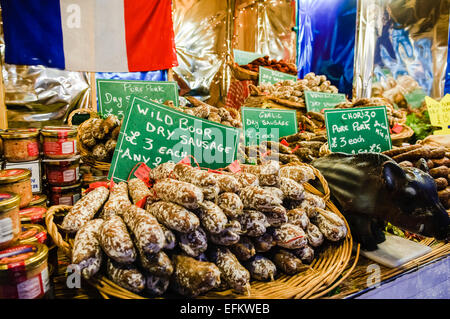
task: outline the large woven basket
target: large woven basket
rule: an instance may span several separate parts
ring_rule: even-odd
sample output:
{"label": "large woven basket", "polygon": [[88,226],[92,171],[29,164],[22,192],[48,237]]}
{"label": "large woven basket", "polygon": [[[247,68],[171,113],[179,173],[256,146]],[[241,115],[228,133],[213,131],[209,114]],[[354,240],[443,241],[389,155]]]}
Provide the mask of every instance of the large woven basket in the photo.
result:
{"label": "large woven basket", "polygon": [[[348,268],[353,246],[353,241],[349,226],[344,217],[330,200],[330,191],[324,178],[317,169],[306,164],[301,164],[311,167],[322,185],[325,193],[322,193],[309,184],[305,183],[305,190],[321,197],[326,201],[327,209],[335,213],[345,220],[348,231],[346,238],[337,243],[325,243],[319,255],[314,260],[308,270],[293,276],[279,275],[273,282],[251,282],[250,295],[239,295],[231,290],[221,291],[212,291],[198,298],[251,298],[282,299],[319,298],[330,292],[349,276],[356,265],[359,255],[359,244],[356,251],[356,257],[354,263]],[[49,234],[62,252],[70,258],[74,239],[63,233],[59,226],[54,221],[55,216],[69,211],[72,206],[59,205],[51,206],[47,212],[45,220]],[[92,279],[87,282],[96,288],[104,298],[113,297],[123,299],[148,299],[131,292],[119,286],[104,276],[97,279]]]}

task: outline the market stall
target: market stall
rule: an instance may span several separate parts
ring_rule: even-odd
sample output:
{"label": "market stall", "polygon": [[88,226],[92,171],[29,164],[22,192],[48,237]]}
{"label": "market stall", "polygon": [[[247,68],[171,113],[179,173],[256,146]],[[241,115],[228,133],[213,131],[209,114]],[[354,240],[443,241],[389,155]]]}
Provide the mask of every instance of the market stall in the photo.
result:
{"label": "market stall", "polygon": [[[139,1],[115,0],[108,9],[97,5],[57,3],[40,7],[34,1],[2,1],[1,6],[3,23],[1,99],[0,240],[0,298],[113,299],[191,298],[208,299],[323,299],[372,298],[448,298],[450,238],[450,145],[446,65],[449,31],[448,3],[438,0],[415,12],[414,19],[408,19],[410,11],[395,0],[372,5],[357,0],[310,1]],[[400,295],[407,284],[430,293]],[[82,41],[87,34],[93,34],[93,41]],[[424,285],[427,279],[440,285]],[[35,12],[48,12],[46,18]]]}

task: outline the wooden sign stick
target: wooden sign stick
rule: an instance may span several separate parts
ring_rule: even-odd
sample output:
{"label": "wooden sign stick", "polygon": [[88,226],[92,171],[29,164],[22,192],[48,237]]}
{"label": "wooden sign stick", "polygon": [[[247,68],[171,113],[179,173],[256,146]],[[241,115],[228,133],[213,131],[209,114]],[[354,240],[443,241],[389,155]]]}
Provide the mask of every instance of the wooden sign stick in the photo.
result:
{"label": "wooden sign stick", "polygon": [[90,73],[90,77],[91,95],[91,110],[96,112],[98,111],[97,107],[96,80],[95,76],[95,72],[88,72]]}

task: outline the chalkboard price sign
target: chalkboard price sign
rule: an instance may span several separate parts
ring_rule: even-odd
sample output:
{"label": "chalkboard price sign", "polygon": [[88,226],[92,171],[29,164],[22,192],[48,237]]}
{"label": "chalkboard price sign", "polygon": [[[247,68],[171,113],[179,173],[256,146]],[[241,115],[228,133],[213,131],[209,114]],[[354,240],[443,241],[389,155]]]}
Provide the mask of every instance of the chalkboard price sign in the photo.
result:
{"label": "chalkboard price sign", "polygon": [[390,136],[389,127],[385,106],[377,106],[375,107],[368,107],[345,109],[341,109],[325,110],[325,119],[329,149],[333,152],[341,152],[351,154],[371,152],[381,152],[392,149],[392,145]]}
{"label": "chalkboard price sign", "polygon": [[245,65],[253,61],[258,58],[262,57],[265,55],[258,53],[245,51],[234,49],[233,52],[234,57],[234,61],[239,65]]}
{"label": "chalkboard price sign", "polygon": [[127,109],[118,139],[118,143],[114,153],[108,177],[116,182],[127,180],[130,173],[137,164],[142,162],[151,168],[168,161],[178,162],[191,154],[202,167],[214,169],[225,167],[236,160],[237,150],[240,134],[240,130],[213,122],[195,117],[154,102],[145,100],[132,95],[130,105]]}
{"label": "chalkboard price sign", "polygon": [[296,110],[267,109],[246,107],[242,107],[241,109],[245,141],[245,145],[259,145],[261,141],[278,141],[280,137],[291,135],[298,132]]}
{"label": "chalkboard price sign", "polygon": [[345,102],[346,100],[345,94],[341,94],[321,92],[305,91],[305,99],[307,111],[320,112],[324,109],[329,108],[335,108],[336,105],[342,102]]}
{"label": "chalkboard price sign", "polygon": [[152,100],[161,104],[168,100],[172,101],[176,107],[179,105],[179,101],[177,83],[172,81],[151,81],[129,80],[97,79],[97,87],[98,97],[99,113],[104,116],[111,114],[117,115],[121,119],[125,113],[132,95],[137,96],[146,100]]}
{"label": "chalkboard price sign", "polygon": [[260,66],[259,69],[259,84],[266,83],[274,84],[282,81],[287,80],[297,81],[297,76],[286,73],[281,72],[266,68]]}

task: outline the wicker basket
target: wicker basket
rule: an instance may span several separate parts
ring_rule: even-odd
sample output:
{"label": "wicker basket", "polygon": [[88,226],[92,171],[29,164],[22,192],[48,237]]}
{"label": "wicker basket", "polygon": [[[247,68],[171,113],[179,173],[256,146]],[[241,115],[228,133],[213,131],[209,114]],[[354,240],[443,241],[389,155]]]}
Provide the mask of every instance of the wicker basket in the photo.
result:
{"label": "wicker basket", "polygon": [[[356,257],[352,266],[348,265],[352,254],[353,242],[349,226],[343,216],[329,199],[330,191],[325,180],[318,170],[306,164],[301,164],[311,167],[324,188],[324,194],[320,192],[309,184],[305,183],[305,190],[321,197],[326,201],[327,209],[335,213],[345,220],[348,231],[346,238],[338,243],[327,243],[323,245],[323,250],[306,271],[293,276],[279,275],[273,282],[251,282],[250,295],[239,295],[231,290],[221,291],[211,291],[198,298],[265,298],[269,299],[310,298],[318,298],[325,295],[337,286],[348,277],[356,265],[359,254],[359,244],[356,251]],[[45,220],[49,234],[61,251],[70,258],[74,240],[62,232],[60,228],[54,221],[54,216],[70,210],[71,206],[58,205],[49,207]],[[124,299],[146,299],[119,286],[104,276],[98,279],[92,279],[87,282],[95,287],[104,298],[114,297]]]}
{"label": "wicker basket", "polygon": [[231,59],[228,63],[232,71],[233,76],[238,80],[240,81],[249,80],[257,82],[259,73],[245,69],[241,67],[231,58]]}
{"label": "wicker basket", "polygon": [[402,132],[401,132],[397,134],[391,134],[391,139],[394,145],[400,145],[404,142],[407,142],[414,134],[414,132],[411,127],[408,126],[404,124],[402,124],[403,128]]}

